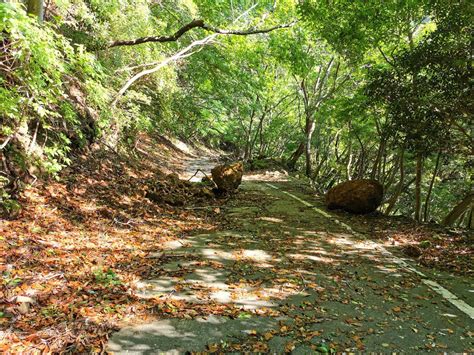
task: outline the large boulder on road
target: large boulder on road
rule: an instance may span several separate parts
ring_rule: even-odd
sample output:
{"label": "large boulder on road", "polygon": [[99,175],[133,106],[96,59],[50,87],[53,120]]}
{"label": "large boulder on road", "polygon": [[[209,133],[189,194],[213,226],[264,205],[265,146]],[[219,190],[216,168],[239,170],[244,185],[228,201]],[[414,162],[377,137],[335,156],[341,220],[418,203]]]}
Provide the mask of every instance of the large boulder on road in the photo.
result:
{"label": "large boulder on road", "polygon": [[362,214],[375,211],[381,203],[383,199],[383,187],[377,180],[363,179],[358,180],[353,180],[340,183],[329,190],[326,195],[326,204],[329,209],[342,209],[349,212]]}
{"label": "large boulder on road", "polygon": [[228,192],[237,189],[241,182],[243,174],[243,162],[236,162],[229,164],[219,165],[215,167],[211,170],[213,180],[216,184],[219,190]]}

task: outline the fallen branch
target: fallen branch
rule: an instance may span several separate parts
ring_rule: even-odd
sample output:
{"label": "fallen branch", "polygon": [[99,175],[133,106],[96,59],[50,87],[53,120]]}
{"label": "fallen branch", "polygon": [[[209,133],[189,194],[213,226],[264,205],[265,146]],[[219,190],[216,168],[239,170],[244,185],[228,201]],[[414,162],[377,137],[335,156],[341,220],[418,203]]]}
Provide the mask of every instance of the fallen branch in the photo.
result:
{"label": "fallen branch", "polygon": [[133,224],[138,224],[138,222],[137,222],[132,219],[130,219],[130,220],[126,222],[122,222],[116,218],[114,216],[114,219],[113,219],[115,223],[122,225],[131,226],[133,226]]}
{"label": "fallen branch", "polygon": [[[209,177],[203,170],[199,169],[195,170],[197,171],[187,180],[189,181],[195,176],[196,176],[198,172],[204,173],[203,174],[208,180],[213,182],[214,181],[210,178]],[[216,186],[217,188],[217,185]]]}
{"label": "fallen branch", "polygon": [[306,286],[306,281],[303,276],[301,272],[298,269],[297,272],[299,275],[302,281],[302,289],[297,293],[301,293],[305,291],[307,287]]}

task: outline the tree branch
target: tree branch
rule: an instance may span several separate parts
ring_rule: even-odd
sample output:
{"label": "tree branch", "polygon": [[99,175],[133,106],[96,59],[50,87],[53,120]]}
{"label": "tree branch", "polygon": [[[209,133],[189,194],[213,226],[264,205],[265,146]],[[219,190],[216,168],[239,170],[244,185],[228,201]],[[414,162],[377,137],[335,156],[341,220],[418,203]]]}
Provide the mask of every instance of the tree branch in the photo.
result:
{"label": "tree branch", "polygon": [[167,58],[161,62],[157,63],[157,66],[140,72],[135,75],[127,81],[123,87],[119,90],[112,103],[113,107],[118,101],[118,100],[135,81],[146,75],[151,74],[159,70],[164,67],[171,62],[187,57],[193,53],[190,53],[190,50],[197,46],[202,46],[207,44],[211,42],[218,34],[214,34],[200,40],[193,42],[189,45],[172,56]]}
{"label": "tree branch", "polygon": [[186,33],[195,28],[201,28],[207,31],[222,35],[239,35],[243,36],[257,34],[267,33],[279,29],[290,28],[297,22],[295,21],[287,24],[283,24],[267,28],[261,29],[233,30],[220,29],[206,24],[203,20],[193,20],[182,27],[172,35],[168,36],[155,36],[143,37],[132,40],[119,40],[111,42],[107,45],[107,48],[111,48],[121,46],[131,46],[150,42],[159,43],[173,42],[177,40]]}
{"label": "tree branch", "polygon": [[293,21],[293,22],[286,24],[277,25],[269,28],[261,29],[236,30],[227,30],[216,28],[205,24],[201,27],[208,31],[216,33],[223,35],[239,35],[243,36],[257,34],[268,33],[278,29],[290,28],[296,24],[296,21]]}

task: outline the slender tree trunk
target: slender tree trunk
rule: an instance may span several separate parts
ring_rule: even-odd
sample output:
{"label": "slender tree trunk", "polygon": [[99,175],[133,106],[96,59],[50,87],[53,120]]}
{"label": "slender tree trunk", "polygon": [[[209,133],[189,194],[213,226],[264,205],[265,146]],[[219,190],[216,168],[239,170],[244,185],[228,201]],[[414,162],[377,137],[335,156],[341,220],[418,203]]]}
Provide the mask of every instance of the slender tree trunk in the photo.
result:
{"label": "slender tree trunk", "polygon": [[384,191],[388,191],[389,189],[392,185],[394,181],[396,176],[396,172],[398,171],[400,162],[398,156],[396,159],[396,162],[392,163],[392,165],[388,172],[387,177],[383,182],[384,190]]}
{"label": "slender tree trunk", "polygon": [[458,203],[444,219],[442,223],[449,226],[454,224],[468,209],[472,207],[472,203],[474,202],[474,193],[470,192],[464,199]]}
{"label": "slender tree trunk", "polygon": [[386,211],[385,209],[385,214],[389,215],[395,206],[396,203],[403,190],[405,174],[404,167],[404,148],[402,148],[400,155],[400,178],[399,183],[395,192],[391,198],[388,202],[388,205]]}
{"label": "slender tree trunk", "polygon": [[353,157],[352,150],[352,143],[353,142],[349,141],[349,153],[348,151],[349,156],[348,163],[347,161],[346,168],[346,178],[347,180],[351,180],[351,170]]}
{"label": "slender tree trunk", "polygon": [[474,229],[474,206],[472,206],[471,209],[467,225],[467,228],[472,229]]}
{"label": "slender tree trunk", "polygon": [[464,219],[465,219],[468,212],[466,209],[461,215],[456,224],[456,228],[457,226],[458,228],[462,226]]}
{"label": "slender tree trunk", "polygon": [[428,218],[428,209],[431,195],[435,180],[436,177],[438,173],[439,164],[441,155],[441,152],[438,152],[432,178],[428,189],[424,207],[424,211],[423,220],[426,222]]}
{"label": "slender tree trunk", "polygon": [[28,0],[27,3],[27,13],[33,15],[37,18],[39,22],[42,22],[44,18],[44,7],[43,0]]}
{"label": "slender tree trunk", "polygon": [[267,113],[267,108],[265,105],[265,109],[259,120],[258,126],[251,144],[250,147],[250,158],[252,158],[254,148],[261,133],[260,133],[263,128],[263,123]]}
{"label": "slender tree trunk", "polygon": [[244,160],[246,161],[250,159],[250,151],[251,145],[252,139],[251,141],[252,133],[252,129],[254,117],[254,113],[252,113],[250,120],[248,133],[247,136],[245,149],[244,156]]}
{"label": "slender tree trunk", "polygon": [[296,164],[301,156],[302,156],[305,150],[305,142],[301,142],[298,147],[295,151],[290,157],[287,163],[287,165],[290,171],[294,171],[296,166]]}
{"label": "slender tree trunk", "polygon": [[365,160],[365,150],[364,145],[358,134],[354,132],[359,143],[361,148],[361,150],[358,157],[356,161],[354,172],[356,175],[356,179],[361,178],[362,178],[364,174]]}
{"label": "slender tree trunk", "polygon": [[316,182],[320,173],[321,169],[327,160],[327,156],[325,156],[318,164],[316,168],[312,177],[312,180]]}
{"label": "slender tree trunk", "polygon": [[421,204],[421,191],[422,169],[422,164],[423,166],[421,153],[418,153],[416,159],[416,170],[415,191],[415,212],[414,216],[416,221],[420,222]]}
{"label": "slender tree trunk", "polygon": [[372,178],[370,179],[376,179],[378,175],[380,163],[382,159],[384,148],[385,150],[385,140],[383,139],[381,139],[377,153],[376,159],[375,159],[371,173],[370,177]]}
{"label": "slender tree trunk", "polygon": [[265,155],[264,154],[265,148],[264,135],[263,120],[262,123],[260,127],[259,134],[259,141],[260,143],[258,155],[261,156]]}
{"label": "slender tree trunk", "polygon": [[311,146],[312,136],[314,132],[315,127],[315,123],[313,119],[308,119],[306,129],[306,139],[305,146],[306,168],[306,175],[307,177],[311,177],[312,165],[312,159],[311,155],[312,151]]}

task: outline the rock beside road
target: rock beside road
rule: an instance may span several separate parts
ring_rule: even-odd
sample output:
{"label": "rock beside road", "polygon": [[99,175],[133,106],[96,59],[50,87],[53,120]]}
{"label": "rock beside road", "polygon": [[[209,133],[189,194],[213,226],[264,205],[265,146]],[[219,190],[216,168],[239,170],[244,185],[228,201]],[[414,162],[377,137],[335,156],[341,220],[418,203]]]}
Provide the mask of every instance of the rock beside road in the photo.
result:
{"label": "rock beside road", "polygon": [[348,212],[361,214],[373,212],[379,207],[383,199],[383,186],[378,181],[369,179],[361,179],[357,180],[346,181],[335,186],[328,191],[326,195],[326,204],[329,209],[342,209]]}
{"label": "rock beside road", "polygon": [[243,162],[236,162],[229,164],[219,165],[215,167],[211,170],[213,180],[217,185],[219,190],[227,192],[237,189],[240,184],[242,180],[243,172]]}

